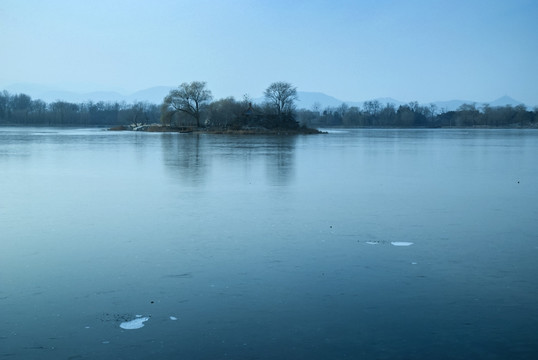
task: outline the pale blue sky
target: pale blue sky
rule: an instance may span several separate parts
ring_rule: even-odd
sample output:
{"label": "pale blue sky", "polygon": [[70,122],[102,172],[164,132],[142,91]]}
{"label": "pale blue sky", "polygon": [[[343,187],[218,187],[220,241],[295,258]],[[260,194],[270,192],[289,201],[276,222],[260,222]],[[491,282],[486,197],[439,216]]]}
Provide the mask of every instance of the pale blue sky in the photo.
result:
{"label": "pale blue sky", "polygon": [[463,99],[484,102],[508,95],[531,106],[538,105],[538,0],[477,1],[471,0],[421,0],[321,1],[283,0],[253,1],[180,0],[176,1],[154,0],[0,0],[0,87],[20,82],[56,85],[73,90],[118,90],[128,93],[157,85],[174,85],[195,80],[206,81],[216,98],[247,95],[258,97],[271,82],[284,80],[293,83],[301,91],[320,91],[346,101],[361,101],[381,97],[391,97],[403,101],[427,102],[441,100]]}

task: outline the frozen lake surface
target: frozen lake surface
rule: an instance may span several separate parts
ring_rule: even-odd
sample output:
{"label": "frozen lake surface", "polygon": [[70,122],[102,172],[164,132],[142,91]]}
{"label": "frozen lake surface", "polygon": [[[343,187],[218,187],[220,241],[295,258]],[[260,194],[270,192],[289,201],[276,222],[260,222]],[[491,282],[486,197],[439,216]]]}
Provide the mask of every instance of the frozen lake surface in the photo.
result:
{"label": "frozen lake surface", "polygon": [[[159,358],[190,359],[538,359],[538,130],[342,130],[314,136],[280,137],[109,132],[97,129],[0,128],[0,357],[23,359],[136,359]],[[123,329],[121,324],[144,327]]]}

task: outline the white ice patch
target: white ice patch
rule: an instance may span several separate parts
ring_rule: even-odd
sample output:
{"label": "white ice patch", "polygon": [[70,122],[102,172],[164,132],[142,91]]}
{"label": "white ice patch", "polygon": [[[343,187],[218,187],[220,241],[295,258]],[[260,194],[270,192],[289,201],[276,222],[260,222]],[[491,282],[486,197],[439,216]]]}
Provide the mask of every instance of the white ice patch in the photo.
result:
{"label": "white ice patch", "polygon": [[376,245],[380,243],[377,241],[367,241],[366,244],[372,245]]}
{"label": "white ice patch", "polygon": [[129,330],[136,329],[138,329],[144,326],[144,322],[148,321],[150,317],[139,317],[135,319],[130,321],[124,322],[123,321],[120,325],[121,328]]}
{"label": "white ice patch", "polygon": [[412,242],[392,242],[390,243],[394,246],[409,246],[415,244]]}

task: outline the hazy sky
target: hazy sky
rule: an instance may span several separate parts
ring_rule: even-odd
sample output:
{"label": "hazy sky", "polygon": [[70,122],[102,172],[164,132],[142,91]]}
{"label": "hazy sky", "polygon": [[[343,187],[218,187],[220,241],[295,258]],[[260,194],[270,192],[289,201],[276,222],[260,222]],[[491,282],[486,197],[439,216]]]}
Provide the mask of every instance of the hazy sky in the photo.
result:
{"label": "hazy sky", "polygon": [[538,105],[538,0],[444,0],[366,0],[362,1],[242,0],[169,0],[0,0],[0,87],[21,82],[55,85],[76,91],[117,90],[127,93],[158,85],[177,85],[195,80],[206,81],[215,98],[230,96],[241,98],[244,93],[257,98],[272,81],[289,81],[303,91],[320,91],[346,101],[361,101],[381,97],[392,97],[399,100],[423,102],[458,99],[489,102],[506,94],[531,106]]}

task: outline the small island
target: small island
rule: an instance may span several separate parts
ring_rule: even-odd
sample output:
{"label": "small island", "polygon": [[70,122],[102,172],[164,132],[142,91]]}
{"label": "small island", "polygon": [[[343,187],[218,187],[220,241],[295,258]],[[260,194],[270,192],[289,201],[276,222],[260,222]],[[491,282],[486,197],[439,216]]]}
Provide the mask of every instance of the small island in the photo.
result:
{"label": "small island", "polygon": [[161,124],[146,124],[142,116],[139,122],[135,120],[131,124],[114,127],[109,129],[118,131],[125,130],[155,132],[201,133],[255,135],[260,134],[290,135],[299,134],[318,134],[322,131],[301,125],[296,119],[295,102],[297,98],[297,88],[286,82],[274,82],[264,92],[265,102],[261,105],[254,104],[246,95],[242,101],[237,101],[231,97],[212,102],[212,95],[205,82],[194,81],[190,83],[183,83],[176,89],[171,90],[160,106]]}
{"label": "small island", "polygon": [[199,128],[193,127],[171,127],[158,124],[152,124],[135,127],[122,125],[109,128],[108,131],[132,131],[155,132],[189,133],[221,134],[238,135],[297,135],[320,134],[327,133],[316,129],[301,126],[295,129],[283,128],[274,128],[270,129],[261,127],[246,127],[238,129],[229,128],[227,129],[223,129],[208,127],[203,127]]}

